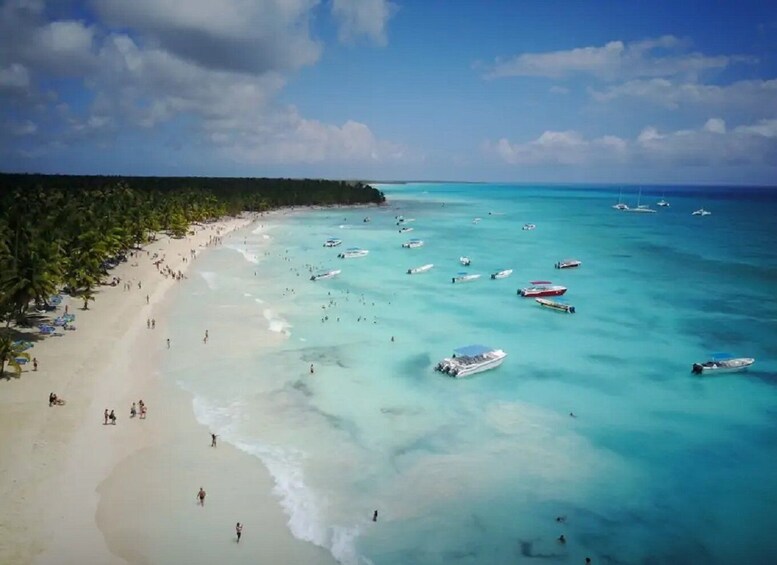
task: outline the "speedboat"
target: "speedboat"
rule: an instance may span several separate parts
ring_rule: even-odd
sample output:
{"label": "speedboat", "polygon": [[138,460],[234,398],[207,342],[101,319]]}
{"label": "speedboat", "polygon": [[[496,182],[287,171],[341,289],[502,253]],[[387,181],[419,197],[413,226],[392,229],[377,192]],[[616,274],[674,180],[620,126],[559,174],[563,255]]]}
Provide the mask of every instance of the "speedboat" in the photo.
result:
{"label": "speedboat", "polygon": [[423,240],[417,239],[412,239],[407,242],[403,243],[402,246],[404,248],[418,248],[423,246],[424,244]]}
{"label": "speedboat", "polygon": [[491,274],[491,279],[495,280],[499,279],[503,279],[508,277],[513,273],[513,269],[504,269],[506,270],[501,270]]}
{"label": "speedboat", "polygon": [[343,259],[363,257],[369,254],[369,250],[363,249],[356,247],[352,247],[339,254],[338,253],[338,257]]}
{"label": "speedboat", "polygon": [[530,286],[518,290],[518,294],[524,297],[533,297],[556,296],[563,295],[567,290],[566,286],[554,285],[549,281],[531,281]]}
{"label": "speedboat", "polygon": [[712,374],[734,372],[744,370],[754,364],[755,358],[734,358],[729,354],[719,353],[712,355],[712,359],[708,361],[700,363],[694,363],[692,367],[692,372],[699,375],[706,374]]}
{"label": "speedboat", "polygon": [[334,270],[324,271],[311,276],[310,281],[314,281],[332,278],[341,273],[341,270],[337,269]]}
{"label": "speedboat", "polygon": [[567,259],[558,262],[554,265],[556,269],[561,269],[574,268],[578,267],[582,264],[581,261],[574,259]]}
{"label": "speedboat", "polygon": [[712,214],[708,211],[702,208],[701,208],[691,213],[694,216],[707,216]]}
{"label": "speedboat", "polygon": [[452,283],[470,282],[476,280],[482,276],[479,274],[472,274],[465,272],[459,272],[456,276],[452,277]]}
{"label": "speedboat", "polygon": [[543,298],[535,298],[536,302],[542,306],[556,311],[561,312],[573,314],[576,312],[575,307],[564,303]]}
{"label": "speedboat", "polygon": [[413,231],[414,228],[405,226],[400,228],[399,233],[405,233]]}
{"label": "speedboat", "polygon": [[425,272],[430,270],[435,266],[432,264],[426,264],[421,266],[409,269],[408,268],[407,274],[417,274]]}
{"label": "speedboat", "polygon": [[471,263],[470,257],[462,256],[459,258],[459,262],[464,266],[469,266]]}
{"label": "speedboat", "polygon": [[337,238],[330,238],[322,245],[325,247],[334,247],[338,246],[342,244],[342,240]]}
{"label": "speedboat", "polygon": [[480,345],[471,345],[456,349],[451,357],[445,358],[436,365],[435,370],[442,372],[456,378],[460,378],[495,368],[502,364],[507,354],[502,350]]}
{"label": "speedboat", "polygon": [[536,227],[536,225],[534,224],[528,223],[530,224],[525,224],[522,228],[522,230],[526,231],[530,230],[534,230]]}

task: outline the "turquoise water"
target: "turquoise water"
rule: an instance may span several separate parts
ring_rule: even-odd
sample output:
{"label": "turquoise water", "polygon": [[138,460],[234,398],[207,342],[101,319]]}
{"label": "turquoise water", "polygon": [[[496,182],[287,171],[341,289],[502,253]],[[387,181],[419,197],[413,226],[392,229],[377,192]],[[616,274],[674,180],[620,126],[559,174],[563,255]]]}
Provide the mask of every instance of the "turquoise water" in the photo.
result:
{"label": "turquoise water", "polygon": [[[642,189],[642,203],[655,203],[663,194],[672,206],[649,215],[621,213],[610,208],[618,200],[618,188],[435,184],[383,185],[389,203],[381,208],[311,211],[264,219],[198,259],[173,304],[173,344],[185,354],[171,355],[166,373],[194,395],[197,418],[236,446],[261,459],[276,479],[276,492],[295,535],[328,548],[343,563],[399,564],[557,562],[582,563],[587,555],[596,563],[773,563],[777,555],[777,538],[770,532],[777,509],[777,279],[777,192],[754,189]],[[504,349],[509,357],[499,369],[456,381],[431,369],[456,346],[480,342]],[[568,286],[565,300],[577,308],[575,316],[552,312],[516,295],[517,289],[538,278]],[[719,350],[758,359],[749,373],[699,378],[690,373],[691,364]],[[450,284],[462,254],[473,259],[468,271],[484,275],[468,284]],[[310,269],[342,268],[338,278],[310,282]],[[368,257],[342,260],[336,254],[353,245],[370,250]],[[584,262],[578,270],[556,271],[553,263],[571,256]],[[395,216],[415,218],[413,233],[399,234]],[[433,262],[431,272],[408,276],[407,268]],[[416,237],[425,240],[424,248],[402,249],[400,243]],[[514,268],[511,278],[490,281],[490,272]],[[321,247],[329,236],[344,239],[341,248]],[[690,213],[703,205],[713,215],[694,218]],[[637,191],[629,190],[623,201],[634,205]],[[204,327],[210,329],[210,344],[202,346]]]}

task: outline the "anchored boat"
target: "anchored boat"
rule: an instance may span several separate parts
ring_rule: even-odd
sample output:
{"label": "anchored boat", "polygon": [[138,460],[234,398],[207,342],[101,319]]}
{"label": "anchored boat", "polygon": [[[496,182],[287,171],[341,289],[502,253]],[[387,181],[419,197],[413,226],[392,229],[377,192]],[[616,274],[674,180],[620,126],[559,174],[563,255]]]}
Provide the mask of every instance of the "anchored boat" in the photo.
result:
{"label": "anchored boat", "polygon": [[403,243],[402,246],[404,248],[418,248],[423,246],[424,245],[424,241],[419,239],[412,239],[407,242]]}
{"label": "anchored boat", "polygon": [[356,247],[352,247],[343,252],[338,254],[338,257],[342,259],[363,257],[369,254],[368,250]]}
{"label": "anchored boat", "polygon": [[524,297],[533,297],[556,296],[562,295],[567,291],[566,287],[558,285],[553,285],[553,283],[549,281],[531,281],[530,286],[518,290],[518,294]]}
{"label": "anchored boat", "polygon": [[476,280],[482,276],[479,274],[472,274],[465,272],[459,272],[456,276],[452,277],[452,283],[470,282]]}
{"label": "anchored boat", "polygon": [[311,276],[310,280],[313,281],[332,278],[341,273],[341,270],[337,269],[334,270],[324,271]]}
{"label": "anchored boat", "polygon": [[694,363],[692,367],[692,372],[699,375],[706,374],[711,374],[735,372],[744,370],[754,364],[755,358],[735,358],[729,354],[725,353],[717,353],[712,355],[711,360],[700,363]]}
{"label": "anchored boat", "polygon": [[452,357],[444,359],[436,365],[435,370],[445,373],[456,378],[460,378],[495,368],[502,364],[507,354],[502,350],[480,345],[470,345],[454,350]]}
{"label": "anchored boat", "polygon": [[513,269],[504,269],[506,270],[501,270],[491,274],[491,279],[495,280],[499,279],[503,279],[508,277],[513,273]]}
{"label": "anchored boat", "polygon": [[338,238],[330,238],[322,245],[325,247],[334,247],[338,246],[342,244],[342,240]]}
{"label": "anchored boat", "polygon": [[407,274],[417,274],[425,272],[430,270],[435,266],[432,264],[426,264],[421,266],[409,269],[408,268]]}
{"label": "anchored boat", "polygon": [[536,298],[535,300],[539,305],[552,310],[560,312],[574,314],[576,311],[575,307],[564,303],[543,298]]}
{"label": "anchored boat", "polygon": [[561,269],[574,268],[578,267],[582,264],[581,261],[574,259],[567,259],[558,262],[554,265],[556,269]]}

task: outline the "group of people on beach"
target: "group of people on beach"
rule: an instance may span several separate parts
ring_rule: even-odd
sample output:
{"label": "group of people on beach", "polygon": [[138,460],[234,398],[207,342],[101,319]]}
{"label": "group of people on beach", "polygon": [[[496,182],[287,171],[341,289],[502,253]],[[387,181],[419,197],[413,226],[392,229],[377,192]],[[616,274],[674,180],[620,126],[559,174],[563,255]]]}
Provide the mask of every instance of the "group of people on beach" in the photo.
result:
{"label": "group of people on beach", "polygon": [[60,406],[65,404],[66,403],[64,399],[60,398],[53,392],[51,392],[49,396],[49,406],[56,406],[54,405]]}
{"label": "group of people on beach", "polygon": [[[139,415],[139,419],[146,419],[147,407],[142,398],[137,404],[133,402],[130,409],[130,418],[134,418]],[[109,422],[115,426],[117,418],[113,409],[109,411],[106,407],[104,411],[104,425],[108,425]]]}

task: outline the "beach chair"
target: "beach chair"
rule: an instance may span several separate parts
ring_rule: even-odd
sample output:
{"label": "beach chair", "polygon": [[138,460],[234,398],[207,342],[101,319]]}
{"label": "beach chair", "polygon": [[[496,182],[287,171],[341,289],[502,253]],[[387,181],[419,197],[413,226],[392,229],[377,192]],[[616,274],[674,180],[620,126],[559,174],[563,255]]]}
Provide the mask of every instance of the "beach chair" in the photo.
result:
{"label": "beach chair", "polygon": [[63,326],[66,322],[66,320],[62,317],[58,317],[53,321],[53,325],[56,326]]}
{"label": "beach chair", "polygon": [[44,335],[50,335],[54,334],[55,330],[54,326],[41,325],[39,329],[41,334]]}

